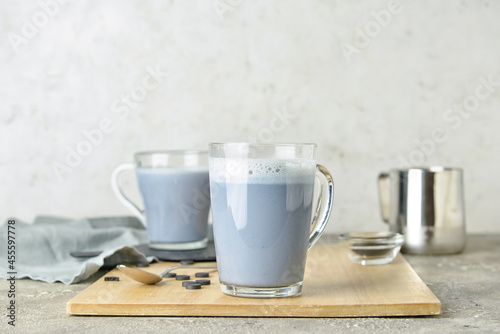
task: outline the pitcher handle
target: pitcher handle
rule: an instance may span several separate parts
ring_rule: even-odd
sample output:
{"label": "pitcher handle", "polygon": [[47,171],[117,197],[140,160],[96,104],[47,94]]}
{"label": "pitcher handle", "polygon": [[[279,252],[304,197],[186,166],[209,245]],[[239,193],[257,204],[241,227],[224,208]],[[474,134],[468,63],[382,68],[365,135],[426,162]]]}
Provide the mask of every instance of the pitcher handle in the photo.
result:
{"label": "pitcher handle", "polygon": [[[316,176],[320,181],[320,192],[318,200],[318,206],[314,217],[312,223],[312,230],[310,234],[308,250],[315,244],[320,237],[324,230],[328,222],[330,215],[333,203],[334,193],[334,182],[332,177],[329,171],[323,166],[318,164],[316,167]],[[327,197],[325,200],[325,195]]]}
{"label": "pitcher handle", "polygon": [[130,200],[123,192],[119,184],[119,174],[124,171],[129,170],[135,170],[135,163],[122,163],[116,167],[113,171],[111,175],[111,186],[114,193],[120,202],[127,208],[139,219],[142,224],[146,227],[146,219],[144,214],[144,210],[139,209],[139,207]]}
{"label": "pitcher handle", "polygon": [[389,222],[390,208],[390,179],[388,173],[380,173],[378,179],[379,198],[381,214],[383,220],[387,223]]}

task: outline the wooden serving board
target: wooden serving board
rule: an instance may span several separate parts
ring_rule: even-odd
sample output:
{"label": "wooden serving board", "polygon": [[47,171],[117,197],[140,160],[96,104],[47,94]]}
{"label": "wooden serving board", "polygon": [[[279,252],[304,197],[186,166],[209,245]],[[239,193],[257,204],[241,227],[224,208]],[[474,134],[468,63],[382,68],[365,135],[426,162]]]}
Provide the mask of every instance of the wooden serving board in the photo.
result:
{"label": "wooden serving board", "polygon": [[[67,305],[67,312],[72,315],[112,315],[135,316],[225,316],[248,317],[356,317],[434,315],[441,313],[441,303],[417,275],[400,253],[391,264],[378,266],[362,266],[351,262],[343,248],[338,245],[317,245],[309,251],[302,295],[298,297],[262,299],[244,298],[225,295],[220,291],[217,270],[210,271],[211,286],[202,286],[202,290],[187,290],[181,286],[181,282],[174,279],[166,279],[155,285],[145,285],[135,282],[115,268],[105,276],[118,276],[121,281],[105,281],[103,277],[69,301]],[[165,268],[179,263],[164,262],[150,265],[146,270],[159,273]],[[191,269],[178,269],[176,273],[193,274],[201,270]]]}

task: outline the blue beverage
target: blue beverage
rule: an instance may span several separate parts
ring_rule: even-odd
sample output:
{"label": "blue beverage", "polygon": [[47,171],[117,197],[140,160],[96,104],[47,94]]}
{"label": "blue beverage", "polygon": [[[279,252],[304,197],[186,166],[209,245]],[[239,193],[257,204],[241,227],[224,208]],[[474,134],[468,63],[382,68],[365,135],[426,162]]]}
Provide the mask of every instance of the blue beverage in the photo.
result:
{"label": "blue beverage", "polygon": [[207,235],[207,223],[210,206],[209,193],[209,180],[208,167],[193,167],[171,168],[164,167],[162,168],[137,168],[136,173],[141,194],[144,202],[148,234],[151,247],[159,247],[163,244],[177,244],[194,242],[206,239]]}
{"label": "blue beverage", "polygon": [[220,282],[229,285],[263,288],[289,286],[303,281],[311,222],[315,168],[314,162],[307,163],[305,167],[289,166],[289,161],[275,161],[271,163],[252,163],[241,168],[237,167],[234,174],[217,177],[218,162],[212,159],[210,163],[214,171],[211,184],[215,243]]}

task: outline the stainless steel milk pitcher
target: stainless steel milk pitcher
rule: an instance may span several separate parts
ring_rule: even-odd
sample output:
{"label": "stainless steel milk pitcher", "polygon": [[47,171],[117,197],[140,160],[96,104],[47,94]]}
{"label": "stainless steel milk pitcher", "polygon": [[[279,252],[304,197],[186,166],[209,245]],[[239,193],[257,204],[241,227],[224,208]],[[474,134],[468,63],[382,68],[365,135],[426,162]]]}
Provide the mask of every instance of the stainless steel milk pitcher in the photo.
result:
{"label": "stainless steel milk pitcher", "polygon": [[405,243],[402,248],[403,252],[414,254],[427,254],[431,255],[459,253],[464,250],[466,237],[465,224],[465,209],[463,191],[463,179],[462,170],[457,168],[436,167],[422,168],[394,169],[387,173],[380,173],[378,183],[382,217],[389,225],[391,231],[402,233],[405,237]]}

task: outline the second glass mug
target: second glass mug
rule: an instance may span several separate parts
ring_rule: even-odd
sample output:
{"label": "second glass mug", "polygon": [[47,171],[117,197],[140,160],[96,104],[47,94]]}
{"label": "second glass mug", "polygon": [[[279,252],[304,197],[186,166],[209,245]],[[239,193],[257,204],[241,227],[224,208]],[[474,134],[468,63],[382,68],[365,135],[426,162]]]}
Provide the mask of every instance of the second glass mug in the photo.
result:
{"label": "second glass mug", "polygon": [[[209,147],[210,184],[214,237],[221,290],[226,294],[243,297],[255,297],[259,298],[295,296],[301,293],[305,268],[307,252],[320,237],[329,219],[333,200],[333,180],[328,170],[315,162],[315,144],[286,144],[211,143]],[[317,201],[317,207],[313,207],[315,177],[320,180],[321,186]]]}
{"label": "second glass mug", "polygon": [[[134,155],[134,163],[123,163],[117,166],[112,173],[111,180],[112,189],[119,200],[126,207],[140,220],[147,229],[150,248],[176,250],[187,250],[204,248],[207,244],[207,236],[208,216],[210,208],[208,165],[208,152],[191,150],[172,150],[170,151],[157,151],[139,152]],[[145,209],[141,210],[121,191],[118,181],[119,174],[126,170],[135,170]]]}

